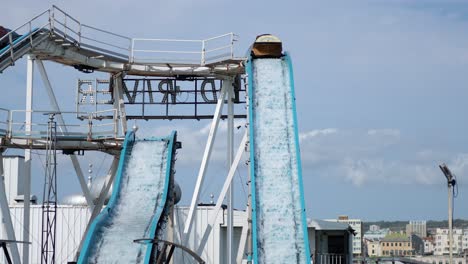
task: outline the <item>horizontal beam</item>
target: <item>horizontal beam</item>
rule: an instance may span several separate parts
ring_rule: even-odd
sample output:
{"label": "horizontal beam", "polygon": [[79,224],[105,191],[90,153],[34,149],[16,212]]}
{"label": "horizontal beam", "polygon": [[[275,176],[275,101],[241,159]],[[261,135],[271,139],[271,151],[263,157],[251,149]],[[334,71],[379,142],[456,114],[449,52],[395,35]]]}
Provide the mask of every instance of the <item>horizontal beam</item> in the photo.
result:
{"label": "horizontal beam", "polygon": [[[100,151],[106,152],[112,154],[120,153],[122,146],[123,141],[119,140],[114,140],[95,142],[83,140],[81,141],[57,141],[57,150],[77,150]],[[46,140],[32,140],[32,143],[25,139],[12,139],[0,138],[0,145],[5,148],[29,149],[44,150],[46,149]]]}
{"label": "horizontal beam", "polygon": [[[171,103],[161,102],[152,102],[154,103],[148,102],[130,102],[126,101],[125,104],[126,105],[167,105],[171,106],[180,105],[215,105],[218,103],[214,102],[198,102],[194,101],[182,102]],[[244,104],[247,102],[243,101],[237,101],[239,102],[235,102],[235,104]],[[155,93],[157,92],[152,92]]]}
{"label": "horizontal beam", "polygon": [[[214,115],[196,115],[198,116],[192,115],[179,115],[159,116],[143,116],[131,115],[127,115],[127,119],[146,120],[186,120],[191,119],[195,120],[208,119],[213,119]],[[245,119],[247,115],[241,114],[237,114],[239,115],[234,115],[234,118],[240,118]],[[223,120],[228,118],[228,116],[226,115],[221,115],[219,118]]]}

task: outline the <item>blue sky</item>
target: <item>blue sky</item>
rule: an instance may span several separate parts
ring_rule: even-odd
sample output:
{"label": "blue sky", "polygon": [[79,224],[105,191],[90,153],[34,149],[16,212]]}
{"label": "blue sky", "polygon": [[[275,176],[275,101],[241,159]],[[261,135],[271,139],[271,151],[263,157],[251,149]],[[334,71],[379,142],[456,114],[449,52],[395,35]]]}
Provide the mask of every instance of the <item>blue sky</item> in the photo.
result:
{"label": "blue sky", "polygon": [[[315,218],[330,218],[343,214],[368,220],[446,219],[446,185],[437,165],[445,161],[457,175],[459,182],[459,195],[455,202],[455,218],[468,218],[467,188],[468,162],[468,121],[465,116],[468,111],[468,1],[425,1],[412,0],[370,1],[298,1],[293,3],[277,1],[137,1],[89,1],[12,1],[2,4],[3,13],[1,24],[11,27],[17,26],[54,3],[84,23],[132,37],[183,38],[205,38],[233,31],[241,37],[237,45],[237,55],[242,56],[257,34],[270,33],[278,35],[293,58],[307,210],[309,216]],[[177,178],[183,189],[183,203],[187,204],[190,198],[207,134],[207,122],[138,122],[142,135],[163,135],[176,128],[185,147],[180,151],[177,166]],[[24,96],[26,67],[24,59],[0,75],[2,90],[0,106],[11,109],[24,109]],[[101,77],[106,75],[85,75],[64,66],[45,63],[63,110],[73,110],[76,79]],[[221,131],[202,198],[205,202],[209,201],[209,194],[218,192],[225,175],[218,172],[226,169],[224,143],[225,133]],[[60,179],[62,195],[80,191],[70,163],[66,158],[61,158]],[[102,175],[111,158],[95,153],[81,158],[83,169],[92,160],[96,174]],[[244,208],[246,171],[244,165],[236,179],[237,207]],[[44,95],[41,80],[37,78],[36,84],[35,109],[47,109],[47,99]],[[35,155],[33,188],[40,197],[42,171],[39,156]],[[239,141],[243,129],[236,133]]]}

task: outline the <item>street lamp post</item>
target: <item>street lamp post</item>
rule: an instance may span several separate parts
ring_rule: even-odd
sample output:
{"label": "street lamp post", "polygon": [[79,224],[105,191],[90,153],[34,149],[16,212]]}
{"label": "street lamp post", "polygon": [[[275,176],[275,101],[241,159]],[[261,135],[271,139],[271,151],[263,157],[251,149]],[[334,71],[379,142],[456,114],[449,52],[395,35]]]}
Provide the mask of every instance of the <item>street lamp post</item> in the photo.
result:
{"label": "street lamp post", "polygon": [[448,214],[449,236],[449,258],[450,264],[453,264],[453,232],[452,223],[453,219],[452,218],[453,214],[452,211],[453,207],[452,203],[453,199],[453,189],[456,184],[456,178],[449,169],[445,163],[439,165],[440,170],[441,169],[445,176],[447,180],[448,192]]}

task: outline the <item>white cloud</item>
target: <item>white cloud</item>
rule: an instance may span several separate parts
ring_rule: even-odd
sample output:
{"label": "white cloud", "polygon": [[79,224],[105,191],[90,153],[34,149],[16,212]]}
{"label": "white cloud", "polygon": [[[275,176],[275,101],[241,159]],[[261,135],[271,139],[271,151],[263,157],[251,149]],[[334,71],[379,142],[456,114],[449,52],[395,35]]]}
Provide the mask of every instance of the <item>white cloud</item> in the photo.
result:
{"label": "white cloud", "polygon": [[328,135],[338,133],[338,129],[334,128],[328,128],[324,129],[318,129],[298,134],[301,141],[304,140],[322,135]]}
{"label": "white cloud", "polygon": [[343,162],[342,166],[344,170],[344,175],[346,180],[357,186],[361,186],[372,178],[380,178],[382,174],[383,162],[380,160],[366,160],[368,159],[357,160],[349,158],[345,158]]}
{"label": "white cloud", "polygon": [[371,129],[367,131],[368,135],[373,136],[387,136],[400,138],[400,131],[397,129]]}
{"label": "white cloud", "polygon": [[[356,186],[364,186],[370,184],[420,184],[424,185],[441,183],[441,176],[437,166],[445,160],[453,172],[460,175],[468,173],[468,154],[460,153],[450,153],[429,149],[416,150],[414,146],[409,147],[406,141],[401,141],[401,132],[396,129],[370,129],[366,131],[341,130],[333,137],[317,137],[324,134],[313,131],[304,133],[311,135],[301,142],[301,149],[303,164],[303,170],[307,173],[313,170],[313,174],[332,177],[341,181],[350,183]],[[388,148],[391,144],[392,148]]]}

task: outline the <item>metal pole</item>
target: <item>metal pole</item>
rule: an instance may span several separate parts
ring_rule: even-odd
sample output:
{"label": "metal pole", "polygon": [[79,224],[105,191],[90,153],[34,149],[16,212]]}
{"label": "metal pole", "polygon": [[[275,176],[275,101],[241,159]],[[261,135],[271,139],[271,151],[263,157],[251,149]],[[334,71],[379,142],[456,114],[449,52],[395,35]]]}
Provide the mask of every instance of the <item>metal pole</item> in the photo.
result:
{"label": "metal pole", "polygon": [[218,100],[213,120],[211,125],[207,143],[205,149],[197,179],[195,189],[192,198],[188,216],[184,228],[184,235],[186,236],[183,244],[185,245],[188,240],[192,225],[193,221],[193,217],[195,212],[201,188],[203,184],[204,178],[211,154],[215,139],[217,130],[221,115],[224,103],[224,99],[226,94],[226,88],[223,86],[221,89],[221,94]]}
{"label": "metal pole", "polygon": [[123,83],[124,73],[120,72],[116,74],[113,74],[111,80],[113,83],[113,93],[114,105],[114,109],[118,111],[118,116],[120,120],[122,129],[122,134],[125,136],[127,132],[127,120],[124,100],[123,97]]}
{"label": "metal pole", "polygon": [[[5,189],[4,176],[3,161],[3,157],[2,155],[3,149],[0,149],[0,196],[1,216],[1,220],[3,224],[4,234],[6,233],[8,239],[14,241],[16,240],[9,207]],[[14,263],[21,263],[18,248],[16,243],[9,244],[12,255]],[[6,244],[5,249],[6,251]]]}
{"label": "metal pole", "polygon": [[[247,171],[248,179],[248,185],[247,214],[247,223],[248,227],[247,240],[247,246],[246,251],[247,259],[248,263],[252,263],[252,248],[253,244],[252,237],[252,205],[251,178],[251,171],[250,167],[252,162],[250,159],[247,163],[248,167]],[[247,132],[247,140],[246,151],[250,151],[250,135],[248,127],[246,128]],[[248,90],[248,76],[246,76],[244,80],[244,87],[247,92]],[[248,97],[250,95],[246,95],[246,104],[247,110],[249,106],[250,107],[248,103],[249,102]],[[246,120],[250,120],[248,115],[249,111],[247,111],[247,116]]]}
{"label": "metal pole", "polygon": [[[29,241],[30,209],[31,183],[31,149],[25,149],[25,164],[24,169],[25,173],[24,186],[24,199],[23,236],[22,241]],[[25,129],[26,135],[31,132],[32,128],[32,116],[33,94],[34,65],[35,59],[33,55],[28,55],[27,60],[27,74],[26,97],[26,108]],[[22,263],[29,263],[29,244],[24,242],[23,247],[23,259]]]}
{"label": "metal pole", "polygon": [[452,219],[452,185],[449,181],[448,186],[448,215],[449,235],[449,258],[450,264],[453,264],[453,238]]}
{"label": "metal pole", "polygon": [[[234,152],[233,151],[234,139],[233,134],[234,124],[233,111],[234,113],[233,98],[233,91],[232,78],[224,79],[224,85],[226,85],[228,92],[227,100],[228,100],[228,109],[227,139],[228,141],[227,152],[228,168],[232,166]],[[229,186],[227,200],[228,207],[227,216],[227,248],[228,264],[231,264],[235,262],[234,258],[233,247],[233,217],[234,195],[233,197],[234,190],[234,186],[232,180]]]}
{"label": "metal pole", "polygon": [[55,264],[56,236],[56,225],[57,203],[57,153],[56,146],[57,140],[56,135],[57,129],[56,131],[55,113],[50,113],[49,118],[47,135],[46,156],[46,163],[44,183],[43,202],[42,209],[41,256],[41,263],[51,263]]}
{"label": "metal pole", "polygon": [[197,254],[201,255],[205,246],[209,236],[215,224],[221,206],[224,199],[227,194],[228,188],[231,183],[245,148],[247,140],[247,131],[243,137],[236,154],[235,158],[227,176],[220,194],[218,197],[216,204],[213,210],[213,214],[209,222],[208,226],[205,230],[201,240],[200,241],[199,247],[197,250]]}
{"label": "metal pole", "polygon": [[248,237],[249,230],[248,217],[248,212],[246,212],[246,216],[245,220],[243,220],[241,235],[239,241],[238,251],[237,254],[236,263],[241,263],[245,253],[246,244]]}

